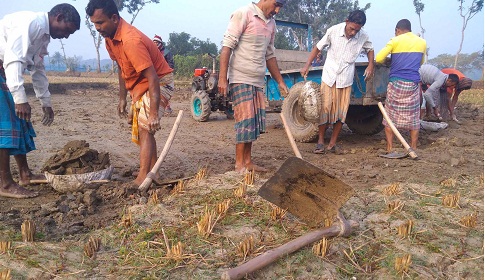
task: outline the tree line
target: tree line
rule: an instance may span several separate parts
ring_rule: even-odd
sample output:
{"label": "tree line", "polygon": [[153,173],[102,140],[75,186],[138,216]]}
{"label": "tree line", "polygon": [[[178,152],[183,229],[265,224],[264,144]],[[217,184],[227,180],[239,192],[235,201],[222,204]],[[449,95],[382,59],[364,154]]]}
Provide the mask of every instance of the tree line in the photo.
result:
{"label": "tree line", "polygon": [[[370,2],[361,7],[358,0],[288,0],[284,7],[278,15],[277,19],[294,22],[307,23],[311,26],[313,42],[307,42],[308,38],[306,30],[277,26],[278,30],[275,40],[275,47],[279,49],[300,50],[307,50],[307,45],[313,46],[325,33],[330,26],[344,21],[351,10],[360,9],[366,11],[372,6]],[[204,41],[184,32],[178,33],[169,33],[169,39],[166,46],[174,55],[175,69],[175,74],[178,78],[185,77],[191,77],[195,68],[212,67],[212,60],[206,53],[219,54],[218,46],[208,39]],[[459,49],[455,55],[443,54],[429,61],[439,67],[443,65],[461,70],[477,69],[483,69],[483,51],[470,54],[461,54],[461,49],[467,24],[475,15],[483,9],[483,0],[472,0],[469,6],[465,6],[464,0],[458,0],[458,10],[462,20],[462,35]],[[131,25],[139,13],[147,4],[158,4],[161,0],[114,0],[120,10],[126,9],[131,18]],[[98,63],[96,71],[101,72],[99,50],[104,40],[95,29],[87,16],[85,22],[89,30],[96,50]],[[67,68],[73,67],[80,61],[79,57],[69,58],[56,52],[53,58],[55,64],[62,58]],[[419,18],[421,32],[420,36],[424,37],[425,30],[421,23],[421,19],[425,6],[420,0],[413,0],[412,3]],[[450,65],[452,58],[455,60]]]}

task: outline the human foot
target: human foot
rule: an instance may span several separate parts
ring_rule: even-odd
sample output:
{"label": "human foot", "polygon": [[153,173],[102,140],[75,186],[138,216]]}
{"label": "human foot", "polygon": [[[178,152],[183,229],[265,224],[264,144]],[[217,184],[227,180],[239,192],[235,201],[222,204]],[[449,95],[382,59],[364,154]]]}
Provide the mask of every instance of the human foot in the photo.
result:
{"label": "human foot", "polygon": [[268,172],[269,170],[261,166],[259,166],[255,164],[251,164],[247,166],[246,169],[250,171],[261,172]]}
{"label": "human foot", "polygon": [[35,197],[39,195],[39,193],[31,191],[18,185],[14,183],[6,186],[0,187],[0,196],[12,198],[20,198],[18,199],[27,198],[31,198]]}
{"label": "human foot", "polygon": [[26,176],[22,176],[25,178],[20,178],[18,184],[21,186],[25,186],[33,184],[38,184],[47,183],[47,181],[46,177],[42,174],[36,174],[30,173],[30,174]]}

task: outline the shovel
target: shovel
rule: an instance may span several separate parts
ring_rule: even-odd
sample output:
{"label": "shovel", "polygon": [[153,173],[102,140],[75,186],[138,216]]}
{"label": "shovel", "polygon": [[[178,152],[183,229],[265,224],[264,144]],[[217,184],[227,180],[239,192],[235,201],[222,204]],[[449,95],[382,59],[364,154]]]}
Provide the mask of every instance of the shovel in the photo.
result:
{"label": "shovel", "polygon": [[266,182],[263,185],[258,192],[260,196],[281,208],[285,209],[293,215],[312,225],[317,225],[327,219],[331,221],[337,216],[338,210],[355,192],[350,186],[321,169],[302,159],[293,137],[288,127],[284,116],[280,114],[284,127],[293,150],[297,157],[289,157],[273,176]]}

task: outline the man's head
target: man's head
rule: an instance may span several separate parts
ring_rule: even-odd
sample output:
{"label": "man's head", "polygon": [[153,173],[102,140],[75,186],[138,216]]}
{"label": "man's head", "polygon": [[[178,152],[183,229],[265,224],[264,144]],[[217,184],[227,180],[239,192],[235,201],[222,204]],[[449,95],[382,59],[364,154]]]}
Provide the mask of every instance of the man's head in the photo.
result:
{"label": "man's head", "polygon": [[450,74],[449,73],[448,78],[446,81],[446,87],[457,87],[455,86],[459,83],[459,79],[458,75],[454,74]]}
{"label": "man's head", "polygon": [[286,2],[286,0],[260,0],[257,4],[257,5],[263,12],[263,13],[267,19],[271,18],[275,15],[279,13],[279,11],[283,6]]}
{"label": "man's head", "polygon": [[346,22],[345,30],[345,34],[347,38],[351,38],[355,36],[361,29],[365,24],[366,22],[366,16],[364,12],[360,10],[356,10],[352,12],[351,12],[347,18],[345,22]]}
{"label": "man's head", "polygon": [[113,38],[115,34],[118,27],[120,21],[120,17],[117,6],[113,0],[90,0],[86,8],[86,12],[96,29],[103,37],[108,38]]}
{"label": "man's head", "polygon": [[153,39],[154,44],[155,43],[159,50],[164,50],[165,48],[164,43],[161,37],[157,35],[155,35]]}
{"label": "man's head", "polygon": [[407,33],[412,31],[411,28],[411,24],[409,20],[407,19],[402,19],[396,24],[395,31],[395,36],[399,36],[399,35]]}
{"label": "man's head", "polygon": [[76,31],[80,29],[80,16],[76,9],[70,4],[63,3],[55,6],[48,12],[49,22],[49,30],[50,36],[54,39],[58,39],[67,38]]}

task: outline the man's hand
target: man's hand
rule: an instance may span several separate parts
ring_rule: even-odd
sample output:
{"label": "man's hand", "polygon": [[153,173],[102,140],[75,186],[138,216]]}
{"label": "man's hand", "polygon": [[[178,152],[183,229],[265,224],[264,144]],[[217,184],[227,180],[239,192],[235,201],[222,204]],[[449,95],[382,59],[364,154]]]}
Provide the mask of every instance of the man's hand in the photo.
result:
{"label": "man's hand", "polygon": [[125,100],[121,99],[119,100],[118,109],[118,114],[120,118],[127,118],[128,114],[127,110],[127,102],[125,98]]}
{"label": "man's hand", "polygon": [[223,78],[221,77],[218,82],[218,92],[224,96],[224,97],[227,96],[228,88],[228,82],[226,78]]}
{"label": "man's hand", "polygon": [[29,122],[31,118],[31,108],[29,104],[30,103],[24,103],[20,104],[15,104],[15,110],[17,117],[18,117]]}
{"label": "man's hand", "polygon": [[372,78],[373,78],[374,74],[374,67],[370,65],[365,69],[363,76],[364,76],[364,80],[367,81]]}
{"label": "man's hand", "polygon": [[285,83],[281,83],[283,84],[279,84],[278,86],[279,92],[280,90],[280,95],[284,97],[287,97],[289,93],[289,90]]}
{"label": "man's hand", "polygon": [[309,70],[309,68],[307,67],[305,67],[301,69],[300,72],[301,76],[306,80]]}
{"label": "man's hand", "polygon": [[161,129],[160,122],[158,115],[151,112],[148,118],[148,129],[149,133],[153,134],[157,131]]}
{"label": "man's hand", "polygon": [[54,113],[52,107],[42,107],[43,113],[43,117],[41,123],[46,126],[50,126],[53,122],[54,118]]}

